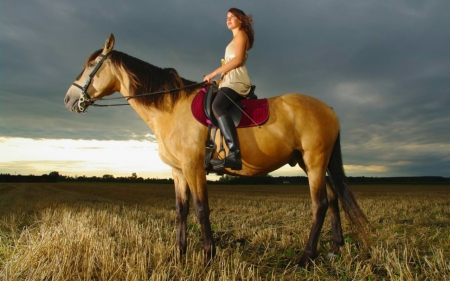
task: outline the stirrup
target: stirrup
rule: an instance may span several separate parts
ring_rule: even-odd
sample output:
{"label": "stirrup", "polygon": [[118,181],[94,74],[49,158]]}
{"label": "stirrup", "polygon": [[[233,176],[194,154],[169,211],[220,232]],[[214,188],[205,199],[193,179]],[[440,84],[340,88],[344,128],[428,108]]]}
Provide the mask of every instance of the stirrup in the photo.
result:
{"label": "stirrup", "polygon": [[[237,155],[235,154],[230,155],[222,159],[214,158],[210,160],[211,165],[213,165],[213,169],[216,170],[221,170],[225,168],[229,168],[233,170],[242,170],[242,162],[240,154],[240,152],[237,152]],[[238,157],[237,159],[234,157]]]}
{"label": "stirrup", "polygon": [[226,168],[230,168],[232,170],[242,170],[242,164],[237,163],[234,165],[228,165],[230,164],[225,162],[227,161],[224,159],[223,158],[222,163],[214,165],[213,164],[213,169],[216,170],[221,170]]}

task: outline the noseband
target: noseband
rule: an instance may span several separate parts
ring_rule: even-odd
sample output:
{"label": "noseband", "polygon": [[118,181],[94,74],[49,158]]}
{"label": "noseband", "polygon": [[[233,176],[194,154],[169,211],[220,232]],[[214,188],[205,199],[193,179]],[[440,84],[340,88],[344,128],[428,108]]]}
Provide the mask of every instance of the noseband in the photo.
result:
{"label": "noseband", "polygon": [[107,57],[109,53],[108,53],[104,55],[100,54],[101,59],[92,71],[89,76],[88,79],[83,87],[77,83],[73,83],[73,87],[74,86],[82,90],[81,91],[80,97],[78,101],[78,107],[81,112],[86,112],[87,107],[95,102],[95,100],[91,98],[87,92],[87,90],[91,83],[93,78]]}

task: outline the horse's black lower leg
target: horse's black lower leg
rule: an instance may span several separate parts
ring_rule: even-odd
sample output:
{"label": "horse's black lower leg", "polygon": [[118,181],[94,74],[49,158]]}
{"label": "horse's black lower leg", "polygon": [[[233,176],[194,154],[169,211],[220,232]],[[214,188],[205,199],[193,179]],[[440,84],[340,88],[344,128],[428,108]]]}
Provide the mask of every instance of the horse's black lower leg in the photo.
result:
{"label": "horse's black lower leg", "polygon": [[333,240],[333,244],[329,252],[331,254],[336,254],[339,252],[340,246],[344,245],[344,241],[340,216],[338,199],[337,195],[328,182],[327,185],[327,194],[329,205],[328,209],[331,217],[331,221]]}
{"label": "horse's black lower leg", "polygon": [[185,179],[181,173],[177,170],[173,170],[174,183],[175,187],[176,207],[176,216],[177,230],[176,245],[179,251],[181,257],[186,254],[187,246],[187,218],[189,211],[189,206],[190,192],[189,187]]}
{"label": "horse's black lower leg", "polygon": [[323,224],[328,205],[328,202],[322,202],[316,209],[314,212],[314,221],[312,226],[307,244],[305,248],[301,259],[298,266],[305,267],[309,261],[314,259],[318,256],[317,251],[317,246],[320,234]]}
{"label": "horse's black lower leg", "polygon": [[196,214],[198,218],[199,222],[201,226],[203,242],[205,257],[205,263],[209,263],[211,259],[215,256],[215,247],[213,239],[213,235],[210,221],[209,217],[210,211],[207,197],[204,197],[202,201],[197,198],[194,198],[195,202],[196,210]]}
{"label": "horse's black lower leg", "polygon": [[187,246],[187,218],[189,211],[189,199],[185,200],[184,200],[178,196],[176,198],[176,210],[177,232],[177,247],[181,256],[185,255],[186,254]]}

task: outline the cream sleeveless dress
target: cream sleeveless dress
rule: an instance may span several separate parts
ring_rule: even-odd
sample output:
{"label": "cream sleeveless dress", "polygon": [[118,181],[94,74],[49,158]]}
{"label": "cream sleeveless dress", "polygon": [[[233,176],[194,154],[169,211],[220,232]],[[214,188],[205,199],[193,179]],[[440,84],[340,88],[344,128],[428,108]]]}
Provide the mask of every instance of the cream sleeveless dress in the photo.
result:
{"label": "cream sleeveless dress", "polygon": [[[222,74],[220,83],[218,88],[226,87],[230,88],[237,92],[240,96],[246,96],[250,92],[251,84],[250,78],[249,78],[245,64],[248,56],[248,52],[246,51],[244,60],[242,64],[238,67],[227,72]],[[225,64],[235,57],[235,44],[233,41],[226,47],[225,54]]]}

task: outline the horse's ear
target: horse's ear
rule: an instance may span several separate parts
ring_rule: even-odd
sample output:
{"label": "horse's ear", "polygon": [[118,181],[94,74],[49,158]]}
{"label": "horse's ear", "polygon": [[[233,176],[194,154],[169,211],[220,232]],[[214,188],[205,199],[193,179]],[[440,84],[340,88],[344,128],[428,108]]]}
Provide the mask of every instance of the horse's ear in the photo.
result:
{"label": "horse's ear", "polygon": [[106,55],[108,53],[113,49],[115,41],[114,35],[111,33],[109,37],[107,38],[103,47],[103,49],[102,54]]}

